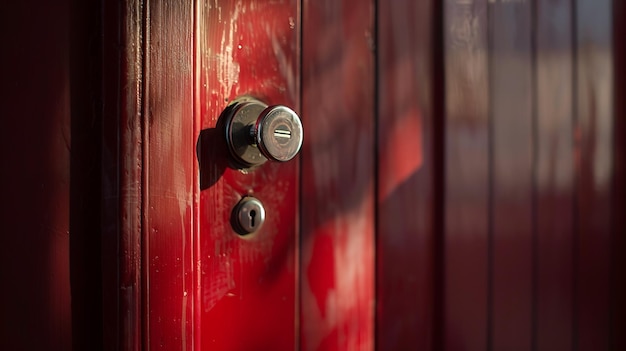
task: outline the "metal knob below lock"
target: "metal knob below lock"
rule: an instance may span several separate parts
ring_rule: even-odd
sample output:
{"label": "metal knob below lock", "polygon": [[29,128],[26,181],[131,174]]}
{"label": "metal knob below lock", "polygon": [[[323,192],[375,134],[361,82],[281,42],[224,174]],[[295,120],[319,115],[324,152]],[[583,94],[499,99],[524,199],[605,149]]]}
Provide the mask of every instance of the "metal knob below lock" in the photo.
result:
{"label": "metal knob below lock", "polygon": [[269,160],[280,162],[285,162],[294,158],[300,150],[303,142],[303,129],[300,119],[296,113],[288,107],[280,105],[270,106],[256,99],[247,97],[236,100],[225,112],[225,131],[228,148],[236,163],[243,168],[257,166]]}
{"label": "metal knob below lock", "polygon": [[239,235],[246,235],[254,233],[260,229],[265,221],[265,210],[263,204],[258,199],[251,196],[246,196],[240,200],[233,210],[232,216],[233,228]]}

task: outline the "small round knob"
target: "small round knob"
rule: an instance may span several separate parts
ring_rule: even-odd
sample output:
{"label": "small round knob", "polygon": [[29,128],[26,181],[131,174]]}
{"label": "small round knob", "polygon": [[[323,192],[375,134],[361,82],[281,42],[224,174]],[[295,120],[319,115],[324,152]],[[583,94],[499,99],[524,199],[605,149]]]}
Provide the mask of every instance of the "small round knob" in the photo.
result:
{"label": "small round knob", "polygon": [[284,106],[278,105],[266,108],[259,116],[252,133],[255,141],[260,151],[267,159],[280,162],[288,161],[295,157],[301,148],[303,140],[303,131],[300,119],[294,111]]}
{"label": "small round knob", "polygon": [[226,141],[236,165],[242,168],[257,166],[269,160],[283,162],[293,159],[301,149],[303,141],[303,129],[300,119],[296,113],[288,107],[280,105],[270,106],[254,98],[246,97],[235,100],[224,112]]}

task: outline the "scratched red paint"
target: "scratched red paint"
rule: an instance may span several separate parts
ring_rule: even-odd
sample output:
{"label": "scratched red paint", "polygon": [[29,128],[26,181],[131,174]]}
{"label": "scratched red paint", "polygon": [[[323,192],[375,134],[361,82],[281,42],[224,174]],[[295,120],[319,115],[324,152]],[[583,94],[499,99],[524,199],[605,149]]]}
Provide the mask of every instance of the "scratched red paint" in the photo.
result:
{"label": "scratched red paint", "polygon": [[[226,166],[228,151],[217,144],[223,139],[216,128],[219,115],[231,100],[243,95],[252,95],[270,104],[282,104],[298,110],[298,14],[295,1],[263,2],[246,0],[232,1],[206,1],[198,2],[197,54],[196,61],[199,78],[197,84],[199,104],[196,113],[202,131],[199,142],[200,152],[200,169],[201,185],[199,201],[199,228],[197,246],[198,286],[196,340],[197,349],[238,350],[292,350],[296,342],[295,325],[296,311],[297,243],[297,159],[283,164],[268,162],[257,169],[243,172]],[[249,237],[241,238],[233,231],[230,221],[231,211],[243,195],[252,195],[262,201],[266,211],[266,221],[261,229]]]}

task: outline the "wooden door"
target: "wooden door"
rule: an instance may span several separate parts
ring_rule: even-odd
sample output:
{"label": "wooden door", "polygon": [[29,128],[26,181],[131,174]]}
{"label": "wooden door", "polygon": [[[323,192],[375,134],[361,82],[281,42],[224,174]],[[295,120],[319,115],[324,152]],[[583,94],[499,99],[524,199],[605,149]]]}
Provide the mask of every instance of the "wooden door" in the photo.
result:
{"label": "wooden door", "polygon": [[[624,30],[611,18],[624,9],[610,1],[504,1],[496,0],[398,1],[346,0],[338,1],[180,0],[176,1],[134,1],[104,5],[105,56],[120,64],[104,65],[105,82],[104,145],[104,201],[105,234],[120,240],[114,245],[103,244],[104,257],[120,257],[120,266],[104,272],[104,291],[120,290],[106,305],[120,308],[104,311],[109,346],[127,350],[154,349],[238,350],[567,349],[618,348],[623,339],[617,331],[623,324],[623,223],[618,215],[623,193],[623,125],[617,117],[622,106],[614,95],[623,84],[619,36]],[[230,165],[219,117],[227,106],[243,94],[291,107],[301,116],[305,132],[301,157],[286,163],[267,163],[256,169],[243,171]],[[262,229],[248,238],[240,236],[231,227],[231,210],[244,195],[256,196],[266,207],[267,219]]]}

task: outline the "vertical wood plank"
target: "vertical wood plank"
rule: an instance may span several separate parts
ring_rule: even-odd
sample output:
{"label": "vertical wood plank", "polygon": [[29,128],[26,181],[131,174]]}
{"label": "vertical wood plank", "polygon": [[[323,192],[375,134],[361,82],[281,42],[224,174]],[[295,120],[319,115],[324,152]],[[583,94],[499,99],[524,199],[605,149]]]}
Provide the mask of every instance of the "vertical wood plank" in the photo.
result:
{"label": "vertical wood plank", "polygon": [[103,111],[102,164],[102,227],[103,296],[103,326],[104,350],[114,350],[137,351],[141,349],[142,339],[141,329],[142,313],[142,252],[141,248],[142,236],[142,170],[143,152],[142,148],[143,88],[143,28],[145,22],[142,1],[136,0],[120,4],[107,2],[103,8]]}
{"label": "vertical wood plank", "polygon": [[569,0],[550,1],[538,0],[536,4],[536,107],[536,167],[535,171],[536,193],[536,249],[535,288],[536,300],[535,315],[535,343],[538,350],[573,349],[574,302],[573,279],[573,248],[574,164],[573,141],[573,87],[572,4]]}
{"label": "vertical wood plank", "polygon": [[373,156],[375,151],[374,110],[374,7],[371,1],[344,0],[307,1],[303,3],[303,35],[302,72],[303,76],[302,115],[305,132],[305,142],[302,154],[302,196],[301,287],[300,346],[302,350],[370,350],[374,348],[374,239],[375,165]]}
{"label": "vertical wood plank", "polygon": [[576,302],[577,315],[576,322],[577,342],[579,350],[590,350],[609,349],[610,293],[609,289],[611,230],[612,159],[613,98],[612,31],[612,0],[576,0],[576,14],[574,32],[576,36],[575,66],[576,88],[575,94],[576,122],[576,151],[577,201],[576,284],[577,297]]}
{"label": "vertical wood plank", "polygon": [[487,0],[446,0],[444,11],[446,121],[445,142],[445,198],[444,287],[444,350],[455,350],[461,348],[468,350],[485,350],[488,343],[488,248],[489,218],[489,127],[488,115],[489,97],[487,43]]}
{"label": "vertical wood plank", "polygon": [[378,1],[378,29],[377,47],[378,93],[377,135],[379,150],[377,207],[378,211],[377,238],[377,298],[376,347],[381,350],[419,349],[426,350],[433,348],[433,262],[434,246],[433,205],[434,189],[433,151],[432,66],[432,33],[433,9],[431,1]]}
{"label": "vertical wood plank", "polygon": [[626,212],[626,120],[626,99],[620,98],[626,96],[626,39],[626,22],[622,20],[626,15],[626,3],[622,1],[613,1],[613,44],[614,54],[613,58],[614,76],[614,117],[613,136],[614,140],[613,149],[613,194],[612,201],[613,205],[612,224],[611,281],[611,314],[610,347],[614,350],[621,350],[626,349],[626,336],[623,332],[626,328],[626,234],[626,216],[622,215]]}
{"label": "vertical wood plank", "polygon": [[495,350],[530,350],[532,343],[532,308],[533,208],[532,204],[533,184],[533,76],[531,30],[531,3],[527,1],[491,1],[489,18],[490,54],[490,89],[491,141],[490,150],[492,159],[491,178],[491,257],[490,266],[492,281],[490,285],[492,300],[490,322],[491,337],[490,346]]}
{"label": "vertical wood plank", "polygon": [[144,311],[144,349],[154,349],[183,350],[192,348],[192,305],[191,301],[193,217],[195,143],[193,106],[193,26],[194,22],[192,2],[180,0],[171,2],[151,1],[146,3],[147,18],[145,44],[146,55],[145,68],[144,132],[143,211],[143,247]]}
{"label": "vertical wood plank", "polygon": [[[268,162],[255,169],[244,171],[228,166],[229,151],[225,147],[224,132],[217,120],[230,101],[244,95],[251,95],[271,105],[280,104],[299,110],[299,37],[300,21],[297,0],[278,1],[236,0],[198,1],[197,14],[197,115],[202,129],[197,143],[200,174],[199,214],[199,235],[197,244],[198,284],[197,310],[198,319],[196,348],[214,350],[292,350],[296,344],[297,263],[298,167],[297,159],[286,163]],[[236,234],[230,220],[231,212],[243,195],[253,195],[262,202],[266,211],[266,223],[255,233],[243,238]],[[305,132],[309,126],[304,122]]]}

